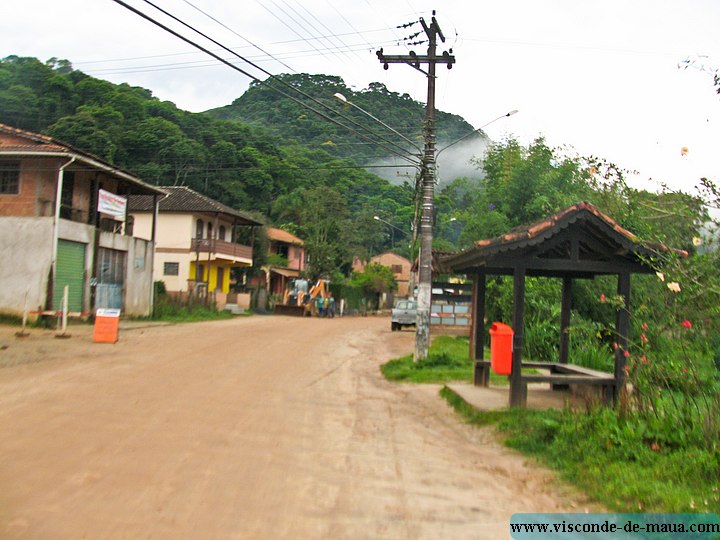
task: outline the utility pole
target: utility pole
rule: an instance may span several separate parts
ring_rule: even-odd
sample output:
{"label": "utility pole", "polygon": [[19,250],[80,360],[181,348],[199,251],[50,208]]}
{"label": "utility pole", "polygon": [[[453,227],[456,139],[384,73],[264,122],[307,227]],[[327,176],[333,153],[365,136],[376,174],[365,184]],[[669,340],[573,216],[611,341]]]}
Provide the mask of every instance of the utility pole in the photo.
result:
{"label": "utility pole", "polygon": [[[422,210],[420,226],[420,243],[417,304],[416,337],[414,356],[416,362],[426,359],[428,355],[431,299],[432,289],[432,250],[435,172],[435,94],[436,64],[446,64],[449,70],[455,62],[451,50],[438,56],[436,52],[438,36],[444,44],[445,38],[435,18],[434,10],[430,26],[420,17],[420,22],[427,36],[429,44],[426,56],[418,55],[412,51],[407,55],[384,55],[381,48],[377,53],[377,57],[387,70],[390,63],[401,63],[409,65],[426,75],[428,83],[426,111],[424,130],[424,149],[421,172],[422,178]],[[420,67],[427,63],[427,72]]]}

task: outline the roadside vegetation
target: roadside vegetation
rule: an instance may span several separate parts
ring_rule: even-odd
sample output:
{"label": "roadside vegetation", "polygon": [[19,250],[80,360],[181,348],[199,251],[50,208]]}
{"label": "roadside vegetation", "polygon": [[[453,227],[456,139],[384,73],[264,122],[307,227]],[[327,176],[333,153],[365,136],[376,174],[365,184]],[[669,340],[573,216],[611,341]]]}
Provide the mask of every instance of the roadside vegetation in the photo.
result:
{"label": "roadside vegetation", "polygon": [[[506,445],[533,457],[557,471],[561,478],[574,484],[610,510],[621,512],[720,512],[720,419],[713,414],[718,403],[701,405],[709,392],[689,388],[658,391],[656,403],[643,413],[639,401],[646,399],[640,375],[636,375],[637,394],[625,394],[614,408],[588,403],[586,408],[537,410],[524,409],[478,410],[445,385],[439,393],[466,422],[479,426],[494,426]],[[470,382],[472,378],[472,362],[468,357],[468,342],[466,338],[439,336],[434,340],[427,360],[416,364],[410,355],[392,360],[380,367],[386,379],[399,382],[418,383]],[[491,385],[507,385],[507,378],[492,373]]]}
{"label": "roadside vegetation", "polygon": [[535,410],[523,409],[480,411],[470,405],[451,389],[444,387],[440,394],[468,423],[480,426],[495,425],[500,432],[506,445],[537,458],[542,463],[558,471],[560,477],[576,485],[608,509],[619,512],[720,512],[720,465],[715,440],[704,439],[702,433],[686,434],[681,430],[657,429],[635,415],[620,416],[613,408],[600,407],[587,411]]}
{"label": "roadside vegetation", "polygon": [[[637,338],[628,351],[628,391],[622,394],[614,406],[607,407],[588,401],[583,408],[541,411],[525,409],[478,411],[445,385],[440,394],[466,421],[474,425],[496,427],[507,445],[531,456],[557,471],[562,478],[576,485],[609,509],[620,512],[720,512],[720,379],[715,348],[689,319],[682,319],[673,327],[656,328],[646,322],[639,323]],[[435,383],[472,380],[472,362],[468,359],[468,339],[440,336],[433,341],[427,361],[415,363],[410,355],[389,361],[380,368],[388,380],[417,383]],[[491,385],[506,383],[506,378],[491,374]],[[588,332],[578,332],[573,336],[580,342]],[[602,340],[601,333],[589,337],[593,340]],[[611,300],[604,298],[597,301],[603,305]]]}
{"label": "roadside vegetation", "polygon": [[[432,342],[427,359],[420,363],[414,362],[412,354],[407,355],[390,361],[381,366],[382,373],[389,380],[398,382],[421,383],[443,383],[456,381],[469,382],[473,381],[473,362],[468,355],[469,340],[465,337],[438,336]],[[491,374],[491,383],[498,385],[508,385],[507,377]],[[489,354],[485,354],[488,359]]]}
{"label": "roadside vegetation", "polygon": [[197,301],[194,306],[191,302],[178,300],[168,295],[162,280],[155,282],[155,301],[153,314],[149,319],[155,321],[176,322],[174,323],[230,319],[234,317],[231,312],[217,309],[215,305],[211,303],[206,305]]}

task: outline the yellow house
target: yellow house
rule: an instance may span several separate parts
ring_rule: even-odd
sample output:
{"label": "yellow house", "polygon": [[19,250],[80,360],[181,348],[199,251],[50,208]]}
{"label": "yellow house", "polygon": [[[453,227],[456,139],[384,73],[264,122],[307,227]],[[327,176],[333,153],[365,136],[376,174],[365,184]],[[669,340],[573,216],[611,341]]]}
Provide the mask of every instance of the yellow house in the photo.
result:
{"label": "yellow house", "polygon": [[[167,291],[172,294],[186,295],[196,289],[213,294],[219,307],[224,306],[230,286],[230,274],[232,269],[252,266],[252,229],[263,224],[248,215],[227,206],[184,186],[161,187],[169,195],[160,201],[156,227],[155,280],[164,282]],[[129,198],[129,211],[134,219],[134,235],[143,238],[150,238],[152,230],[152,197],[138,196]],[[250,228],[249,234],[243,235],[249,239],[250,246],[237,243],[239,233]]]}

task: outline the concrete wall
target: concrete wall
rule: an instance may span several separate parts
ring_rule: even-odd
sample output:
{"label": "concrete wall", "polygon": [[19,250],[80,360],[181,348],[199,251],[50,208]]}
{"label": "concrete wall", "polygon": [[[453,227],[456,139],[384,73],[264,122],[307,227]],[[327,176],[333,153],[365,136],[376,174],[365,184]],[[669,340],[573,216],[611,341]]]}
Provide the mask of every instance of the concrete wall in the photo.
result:
{"label": "concrete wall", "polygon": [[301,271],[305,270],[305,262],[304,247],[291,245],[289,246],[288,265],[289,268]]}
{"label": "concrete wall", "polygon": [[52,238],[52,218],[0,217],[0,279],[0,312],[22,316],[26,292],[28,292],[28,304],[30,311],[44,308],[47,295],[47,282],[51,268]]}
{"label": "concrete wall", "polygon": [[[29,311],[44,309],[47,301],[47,286],[52,266],[53,234],[53,217],[0,217],[0,252],[3,256],[0,260],[0,312],[22,316],[27,291]],[[153,269],[152,260],[153,248],[152,243],[140,239],[103,232],[100,236],[100,246],[127,252],[127,262],[123,312],[129,315],[144,316],[150,314]],[[60,219],[58,232],[60,239],[86,244],[85,269],[85,283],[83,311],[90,312],[90,278],[93,274],[95,228],[88,225]]]}

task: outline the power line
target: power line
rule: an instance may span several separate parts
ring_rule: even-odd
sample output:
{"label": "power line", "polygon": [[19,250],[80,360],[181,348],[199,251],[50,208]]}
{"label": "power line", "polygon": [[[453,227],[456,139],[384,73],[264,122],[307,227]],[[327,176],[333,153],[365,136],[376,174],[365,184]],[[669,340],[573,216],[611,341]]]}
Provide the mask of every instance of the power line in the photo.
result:
{"label": "power line", "polygon": [[[182,35],[137,9],[129,5],[122,0],[112,0],[115,2],[185,42],[202,51],[231,68],[241,73],[260,84],[264,84],[269,88],[319,115],[321,117],[343,128],[348,130],[365,139],[373,140],[358,132],[294,97],[263,81],[239,67],[233,64],[188,38]],[[268,74],[266,70],[248,61],[218,42],[171,14],[149,1],[145,0],[149,5],[197,33],[263,72]],[[405,149],[390,141],[380,138],[386,142],[401,149],[402,153],[390,149],[379,144],[389,152],[417,165],[407,154]],[[293,87],[270,73],[271,78],[285,85],[302,94],[300,90]],[[337,115],[367,131],[365,127],[341,115]],[[332,112],[337,113],[314,98],[309,98]]]}
{"label": "power line", "polygon": [[[366,131],[386,143],[399,149],[404,154],[399,153],[379,144],[379,146],[392,153],[398,155],[411,162],[413,162],[407,155],[406,149],[390,140],[374,133],[366,127],[351,118],[340,114],[335,110],[296,87],[277,77],[268,71],[243,57],[234,51],[165,10],[161,8],[149,0],[143,0],[148,4],[165,15],[218,46],[245,62],[269,76],[274,81],[276,81],[310,100],[356,126]],[[296,98],[285,93],[267,83],[255,78],[260,84],[264,84],[268,87],[295,101],[302,106],[314,112],[324,118],[351,131],[357,135],[367,139],[369,137],[363,135],[339,122],[329,117],[305,103]],[[167,29],[182,39],[188,39],[181,36],[172,30]],[[223,60],[226,65],[233,66],[235,65]],[[149,19],[153,22],[163,27],[159,22]],[[213,53],[208,53],[217,58],[221,58]],[[199,48],[201,47],[188,40],[192,44]]]}
{"label": "power line", "polygon": [[272,58],[280,63],[291,71],[295,72],[295,70],[291,67],[280,60],[279,60],[269,53],[243,36],[214,17],[193,4],[188,0],[182,0],[187,4],[201,13],[223,27],[231,32],[238,37],[242,39],[256,49],[260,51],[264,54]]}
{"label": "power line", "polygon": [[[323,35],[319,37],[277,41],[269,44],[272,45],[287,45],[299,42],[307,42],[311,40],[318,40],[321,38],[341,38],[349,36],[360,36],[363,40],[365,44],[357,43],[350,45],[344,45],[348,48],[348,52],[367,50],[366,48],[375,48],[364,38],[363,34],[386,32],[386,28],[359,31],[353,28],[354,32],[348,32]],[[185,52],[171,53],[159,55],[150,55],[96,60],[72,61],[74,66],[103,63],[120,62],[189,55],[199,54],[194,51],[187,51]],[[314,49],[311,50],[296,51],[281,53],[284,55],[292,55],[300,53],[318,52]],[[389,39],[375,42],[380,45],[387,44],[396,43],[397,39]],[[254,44],[253,46],[259,50],[272,58],[279,56],[268,53]],[[340,46],[334,46],[339,50]],[[293,69],[287,65],[288,69]],[[232,32],[234,30],[227,28]],[[247,40],[239,35],[243,39]]]}
{"label": "power line", "polygon": [[[257,3],[281,23],[302,40],[315,49],[319,54],[323,56],[327,56],[324,52],[317,48],[309,41],[305,38],[290,25],[280,18],[279,16],[258,0]],[[282,12],[282,8],[277,8],[281,10]]]}
{"label": "power line", "polygon": [[[353,50],[347,45],[343,39],[338,36],[333,36],[332,33],[333,31],[311,12],[301,3],[297,2],[301,9],[302,9],[307,13],[323,27],[326,31],[330,33],[330,36],[339,42],[346,50],[351,51]],[[359,59],[359,56],[354,52],[355,57]]]}
{"label": "power line", "polygon": [[[160,64],[155,64],[135,66],[113,67],[84,70],[89,74],[113,74],[136,73],[171,70],[178,69],[189,69],[210,67],[214,67],[218,65],[214,60],[198,60]],[[245,57],[258,62],[267,62],[273,60],[286,66],[281,59],[288,60],[298,58],[302,58],[315,55],[315,50],[303,50],[301,51],[282,53],[278,55],[267,54],[268,58],[258,55]],[[73,65],[78,66],[91,63],[105,63],[109,62],[133,60],[134,58],[127,59],[105,60],[90,62],[81,62],[73,63]],[[170,55],[135,57],[140,60],[144,59],[159,58],[189,54],[197,54],[195,53],[177,53]],[[353,49],[348,47],[347,52],[352,52],[364,50],[364,47]],[[394,41],[379,43],[381,44],[394,43]],[[298,73],[292,68],[288,68],[292,71]],[[340,51],[340,47],[336,50]]]}
{"label": "power line", "polygon": [[[281,0],[286,7],[291,10],[307,25],[314,31],[312,32],[308,31],[304,25],[303,28],[309,35],[313,37],[317,34],[321,35],[319,31],[313,23],[307,19],[297,10],[285,0]],[[329,43],[330,48],[335,48],[335,46],[330,39],[324,38],[320,38]],[[342,52],[343,56],[344,56],[350,59],[349,55]],[[295,17],[295,22],[299,25],[299,21]],[[313,17],[306,9],[305,11]]]}
{"label": "power line", "polygon": [[342,12],[337,9],[333,3],[328,0],[325,2],[335,11],[337,15],[341,17],[344,22],[356,33],[362,37],[368,47],[372,49],[373,47],[364,37],[361,33],[357,31],[350,21],[342,14]]}

